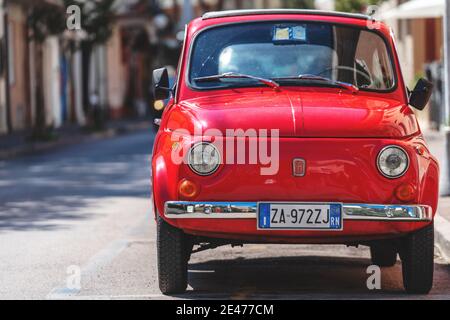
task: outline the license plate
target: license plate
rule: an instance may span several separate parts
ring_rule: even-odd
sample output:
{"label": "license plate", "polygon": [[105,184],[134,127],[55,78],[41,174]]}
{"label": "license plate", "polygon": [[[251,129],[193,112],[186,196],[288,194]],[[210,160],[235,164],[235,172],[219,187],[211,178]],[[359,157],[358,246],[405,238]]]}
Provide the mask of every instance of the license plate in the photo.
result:
{"label": "license plate", "polygon": [[258,229],[274,229],[293,230],[297,229],[304,230],[342,230],[343,226],[342,213],[342,204],[336,203],[258,203]]}

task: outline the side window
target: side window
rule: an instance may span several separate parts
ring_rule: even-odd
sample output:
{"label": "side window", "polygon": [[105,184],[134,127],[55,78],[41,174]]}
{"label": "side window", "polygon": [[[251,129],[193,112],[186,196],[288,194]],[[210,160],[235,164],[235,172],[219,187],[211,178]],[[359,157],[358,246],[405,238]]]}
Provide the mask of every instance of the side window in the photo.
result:
{"label": "side window", "polygon": [[358,86],[372,89],[384,90],[392,87],[392,76],[393,72],[391,66],[390,61],[385,43],[379,36],[372,32],[362,31],[358,43],[355,56],[355,64],[357,84]]}
{"label": "side window", "polygon": [[383,80],[382,82],[383,76],[382,64],[381,62],[378,51],[373,52],[373,61],[371,70],[373,75],[374,85],[377,88],[382,88],[383,86]]}

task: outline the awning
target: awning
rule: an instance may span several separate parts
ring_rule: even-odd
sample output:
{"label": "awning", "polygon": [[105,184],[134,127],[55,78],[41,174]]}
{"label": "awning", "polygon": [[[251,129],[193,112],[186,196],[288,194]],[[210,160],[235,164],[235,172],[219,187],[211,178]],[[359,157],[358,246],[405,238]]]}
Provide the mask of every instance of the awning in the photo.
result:
{"label": "awning", "polygon": [[445,0],[411,0],[395,8],[379,14],[378,18],[382,20],[395,19],[409,19],[428,18],[432,18],[443,17],[445,10]]}

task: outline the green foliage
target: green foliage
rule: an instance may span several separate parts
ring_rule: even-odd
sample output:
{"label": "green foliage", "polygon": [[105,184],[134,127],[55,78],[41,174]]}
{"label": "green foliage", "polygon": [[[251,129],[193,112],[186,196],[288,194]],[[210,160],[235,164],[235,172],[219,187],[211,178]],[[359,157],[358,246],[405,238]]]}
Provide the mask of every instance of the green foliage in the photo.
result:
{"label": "green foliage", "polygon": [[43,42],[45,38],[51,35],[57,35],[63,33],[66,29],[66,8],[71,5],[76,5],[80,7],[81,11],[81,27],[88,35],[87,41],[93,44],[103,43],[107,41],[111,34],[111,26],[114,16],[113,7],[115,0],[64,0],[64,6],[59,6],[50,4],[43,1],[37,1],[31,5],[28,21],[30,26],[33,31],[33,39],[39,42]]}
{"label": "green foliage", "polygon": [[88,41],[92,44],[97,44],[106,42],[111,35],[111,25],[114,17],[113,6],[116,0],[64,0],[65,6],[76,5],[80,7],[81,11],[81,27],[88,35]]}
{"label": "green foliage", "polygon": [[364,13],[368,5],[377,5],[386,0],[335,0],[335,9],[338,11],[348,12],[355,13]]}
{"label": "green foliage", "polygon": [[63,8],[45,3],[46,2],[37,2],[31,6],[30,12],[28,18],[28,22],[32,31],[33,31],[32,36],[35,41],[39,42],[43,42],[47,36],[60,34],[64,31],[65,25],[65,13]]}
{"label": "green foliage", "polygon": [[422,78],[426,78],[426,76],[424,72],[417,72],[418,73],[415,73],[413,81],[412,79],[412,83],[410,83],[408,87],[412,89],[413,88],[414,88],[417,82]]}
{"label": "green foliage", "polygon": [[286,8],[306,9],[314,9],[314,0],[283,0],[283,7]]}

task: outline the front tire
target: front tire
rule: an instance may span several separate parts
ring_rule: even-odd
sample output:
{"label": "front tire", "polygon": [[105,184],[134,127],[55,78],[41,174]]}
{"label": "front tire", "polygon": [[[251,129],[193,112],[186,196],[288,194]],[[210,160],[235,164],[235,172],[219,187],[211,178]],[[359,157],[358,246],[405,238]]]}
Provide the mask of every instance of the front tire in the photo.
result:
{"label": "front tire", "polygon": [[397,250],[394,245],[384,244],[375,244],[370,246],[371,258],[373,264],[382,267],[391,267],[395,265],[397,260]]}
{"label": "front tire", "polygon": [[164,294],[184,293],[187,287],[188,262],[192,249],[192,243],[187,235],[183,231],[172,226],[165,222],[162,218],[158,217],[157,222],[157,258],[159,281],[160,291]]}
{"label": "front tire", "polygon": [[412,294],[427,294],[431,290],[433,283],[434,259],[434,225],[432,223],[424,228],[415,232],[404,239],[401,256],[402,261],[403,281],[406,292]]}

